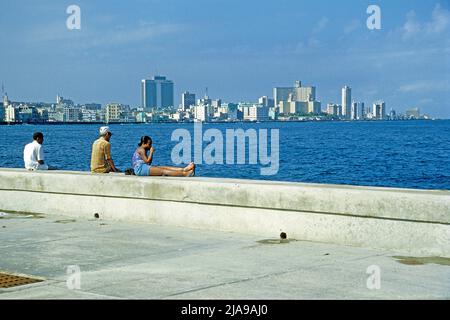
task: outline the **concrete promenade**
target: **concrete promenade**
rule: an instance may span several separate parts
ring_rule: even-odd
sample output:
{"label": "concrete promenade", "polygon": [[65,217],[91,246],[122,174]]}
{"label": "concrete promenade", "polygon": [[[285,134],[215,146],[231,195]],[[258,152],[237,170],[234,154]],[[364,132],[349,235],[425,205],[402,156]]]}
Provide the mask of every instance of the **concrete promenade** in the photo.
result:
{"label": "concrete promenade", "polygon": [[[0,169],[0,272],[41,277],[44,282],[0,290],[0,299],[19,298],[83,298],[223,299],[450,299],[450,191],[401,189],[205,178],[134,177],[115,174],[99,175],[82,172],[30,172],[19,169]],[[81,270],[80,289],[69,289],[66,281],[77,268]],[[286,231],[289,241],[280,243],[279,234]]]}
{"label": "concrete promenade", "polygon": [[[126,222],[48,215],[35,216],[19,215],[5,215],[0,220],[0,267],[2,271],[25,274],[45,278],[44,282],[7,289],[0,289],[0,299],[44,299],[48,298],[93,299],[137,298],[152,299],[450,299],[450,272],[449,259],[427,259],[399,258],[403,254],[397,252],[302,241],[291,241],[287,243],[278,243],[256,235],[201,230],[134,222]],[[80,289],[69,290],[67,286],[67,266],[76,265],[81,269]],[[371,290],[367,286],[368,268],[374,266],[380,270],[380,288]]]}

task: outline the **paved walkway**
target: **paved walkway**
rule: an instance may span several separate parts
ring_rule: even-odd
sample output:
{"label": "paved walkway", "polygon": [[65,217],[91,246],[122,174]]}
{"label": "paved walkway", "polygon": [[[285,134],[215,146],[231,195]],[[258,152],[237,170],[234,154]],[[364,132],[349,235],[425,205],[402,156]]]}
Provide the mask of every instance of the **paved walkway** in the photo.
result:
{"label": "paved walkway", "polygon": [[[45,216],[40,218],[17,215],[7,215],[0,218],[0,271],[24,274],[46,278],[44,282],[0,290],[0,299],[21,298],[62,298],[99,299],[120,298],[170,299],[427,299],[435,298],[450,299],[450,272],[449,259],[403,260],[416,265],[407,265],[394,258],[398,253],[368,249],[298,241],[283,243],[268,241],[257,236],[134,223],[93,220],[73,220],[67,217]],[[81,269],[80,289],[68,289],[78,284],[76,275],[67,275],[68,266],[77,266]]]}

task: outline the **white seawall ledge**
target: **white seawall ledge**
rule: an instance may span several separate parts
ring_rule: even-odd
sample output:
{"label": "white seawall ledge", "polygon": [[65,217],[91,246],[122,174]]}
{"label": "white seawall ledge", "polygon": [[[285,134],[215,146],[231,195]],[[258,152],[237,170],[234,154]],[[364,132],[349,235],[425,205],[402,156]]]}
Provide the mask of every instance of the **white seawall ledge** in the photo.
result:
{"label": "white seawall ledge", "polygon": [[395,250],[417,255],[432,255],[450,257],[450,191],[440,190],[420,190],[278,182],[211,178],[191,178],[141,177],[112,174],[103,175],[84,172],[53,171],[47,172],[31,172],[20,169],[0,169],[0,210],[19,212],[65,215],[82,218],[92,218],[96,212],[104,219],[138,221],[203,229],[249,233],[274,238],[282,231],[286,232],[289,238]]}

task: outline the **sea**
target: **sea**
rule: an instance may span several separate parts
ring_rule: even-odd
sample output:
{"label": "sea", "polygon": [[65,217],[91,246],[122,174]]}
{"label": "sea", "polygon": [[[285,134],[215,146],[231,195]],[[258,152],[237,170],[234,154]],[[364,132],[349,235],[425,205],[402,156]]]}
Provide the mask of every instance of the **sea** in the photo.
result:
{"label": "sea", "polygon": [[[244,164],[217,161],[211,164],[197,163],[196,175],[202,177],[231,178],[329,184],[335,184],[423,189],[441,189],[450,190],[450,120],[409,121],[335,121],[236,123],[210,123],[202,124],[203,133],[210,129],[223,134],[223,155],[230,151],[226,149],[226,130],[240,130],[268,133],[268,154],[273,146],[270,142],[271,133],[278,131],[279,141],[277,170],[270,175],[261,175],[261,168],[266,166],[259,161],[255,164],[249,164],[248,152],[256,152],[246,145],[246,160]],[[63,170],[89,171],[92,142],[98,137],[99,124],[53,125],[0,125],[0,167],[11,168],[23,168],[23,147],[32,140],[33,133],[39,131],[45,135],[44,148],[46,163]],[[109,124],[113,135],[111,139],[112,156],[116,166],[123,170],[131,166],[131,157],[142,135],[152,136],[155,151],[153,165],[174,165],[172,152],[181,140],[173,140],[172,136],[177,129],[190,133],[192,138],[191,156],[194,161],[194,123],[150,123],[148,124]],[[203,152],[210,142],[203,141]]]}

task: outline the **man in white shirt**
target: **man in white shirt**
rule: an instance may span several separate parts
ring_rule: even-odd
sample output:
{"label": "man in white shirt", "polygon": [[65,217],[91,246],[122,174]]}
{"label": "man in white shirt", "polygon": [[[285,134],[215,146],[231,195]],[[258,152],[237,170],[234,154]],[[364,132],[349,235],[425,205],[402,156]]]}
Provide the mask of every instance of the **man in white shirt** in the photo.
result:
{"label": "man in white shirt", "polygon": [[44,136],[41,132],[37,132],[33,134],[33,139],[34,141],[26,145],[24,149],[24,158],[25,168],[29,170],[49,170],[48,165],[44,163],[44,154],[42,146],[44,140]]}

